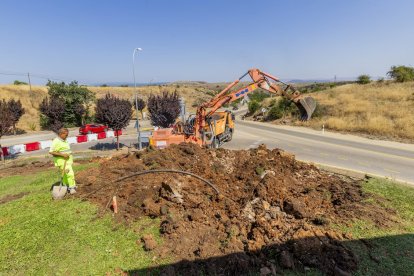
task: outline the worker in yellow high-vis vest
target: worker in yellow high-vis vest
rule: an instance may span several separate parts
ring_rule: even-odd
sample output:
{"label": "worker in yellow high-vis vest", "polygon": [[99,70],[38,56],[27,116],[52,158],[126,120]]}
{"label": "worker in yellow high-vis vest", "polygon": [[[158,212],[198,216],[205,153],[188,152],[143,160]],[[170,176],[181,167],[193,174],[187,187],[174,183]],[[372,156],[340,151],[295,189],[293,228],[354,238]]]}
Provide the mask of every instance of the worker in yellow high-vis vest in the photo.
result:
{"label": "worker in yellow high-vis vest", "polygon": [[68,186],[68,191],[71,195],[76,193],[76,185],[74,172],[72,166],[73,162],[73,158],[69,143],[66,140],[68,136],[69,132],[67,128],[61,128],[58,132],[58,136],[53,141],[49,153],[53,156],[53,160],[56,167],[60,167],[59,168],[62,173],[64,169],[63,179],[62,183]]}

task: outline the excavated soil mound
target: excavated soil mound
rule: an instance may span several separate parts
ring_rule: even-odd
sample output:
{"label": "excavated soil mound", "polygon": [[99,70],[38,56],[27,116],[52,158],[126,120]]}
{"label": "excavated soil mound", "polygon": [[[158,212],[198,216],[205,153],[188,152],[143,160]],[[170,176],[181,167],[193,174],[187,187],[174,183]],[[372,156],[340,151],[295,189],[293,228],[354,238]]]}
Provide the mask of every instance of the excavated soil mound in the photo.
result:
{"label": "excavated soil mound", "polygon": [[[80,172],[77,177],[80,188],[80,195],[105,208],[115,193],[117,195],[118,213],[114,216],[128,223],[144,216],[161,218],[160,231],[164,239],[163,245],[152,250],[161,257],[173,258],[179,263],[160,269],[167,274],[195,275],[201,273],[219,275],[237,275],[258,272],[262,274],[273,274],[282,268],[306,271],[307,267],[315,267],[329,274],[345,275],[357,269],[357,258],[342,244],[351,237],[332,229],[332,223],[350,223],[355,219],[369,219],[378,226],[389,225],[389,210],[375,208],[368,203],[359,183],[320,171],[316,166],[297,161],[292,156],[279,149],[269,150],[263,145],[256,149],[235,151],[222,149],[214,150],[204,149],[192,144],[179,144],[163,150],[147,151],[102,161],[99,167]],[[218,189],[219,194],[209,185],[193,176],[174,172],[163,173],[159,172],[136,176],[119,181],[114,180],[140,171],[170,169],[190,172],[211,182]]]}

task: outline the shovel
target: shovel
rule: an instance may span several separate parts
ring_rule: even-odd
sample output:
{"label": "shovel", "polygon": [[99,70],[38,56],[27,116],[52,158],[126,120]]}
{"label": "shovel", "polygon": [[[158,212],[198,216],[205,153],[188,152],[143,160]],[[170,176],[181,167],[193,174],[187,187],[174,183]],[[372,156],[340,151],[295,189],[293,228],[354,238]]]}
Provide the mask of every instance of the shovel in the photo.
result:
{"label": "shovel", "polygon": [[58,200],[63,199],[66,194],[68,190],[67,186],[65,185],[63,185],[63,179],[65,172],[66,164],[67,160],[65,160],[62,172],[59,186],[53,186],[52,191],[52,198],[56,200]]}

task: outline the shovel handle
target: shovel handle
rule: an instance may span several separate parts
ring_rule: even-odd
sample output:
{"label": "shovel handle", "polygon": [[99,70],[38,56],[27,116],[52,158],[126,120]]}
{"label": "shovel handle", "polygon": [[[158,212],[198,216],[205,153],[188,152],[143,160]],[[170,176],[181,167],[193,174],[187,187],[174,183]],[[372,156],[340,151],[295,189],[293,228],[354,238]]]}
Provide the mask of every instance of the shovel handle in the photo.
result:
{"label": "shovel handle", "polygon": [[62,179],[65,173],[65,170],[67,162],[67,159],[66,161],[65,159],[64,164],[62,172]]}

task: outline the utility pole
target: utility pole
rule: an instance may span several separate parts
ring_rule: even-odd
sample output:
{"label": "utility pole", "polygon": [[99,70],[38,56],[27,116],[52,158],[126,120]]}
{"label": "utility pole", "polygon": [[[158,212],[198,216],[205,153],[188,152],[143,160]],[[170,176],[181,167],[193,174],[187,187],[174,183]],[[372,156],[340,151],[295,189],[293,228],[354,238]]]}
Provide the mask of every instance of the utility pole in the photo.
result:
{"label": "utility pole", "polygon": [[30,77],[30,73],[27,73],[29,82],[29,86],[30,92],[32,92],[31,81]]}
{"label": "utility pole", "polygon": [[179,101],[180,105],[181,120],[184,124],[185,120],[186,110],[185,106],[185,102],[183,97],[180,97]]}
{"label": "utility pole", "polygon": [[138,135],[138,140],[139,150],[143,149],[142,148],[141,136],[138,113],[138,98],[136,88],[135,68],[135,53],[138,51],[142,51],[142,49],[140,48],[135,48],[133,52],[133,70],[134,84],[135,98],[136,116],[137,131]]}

